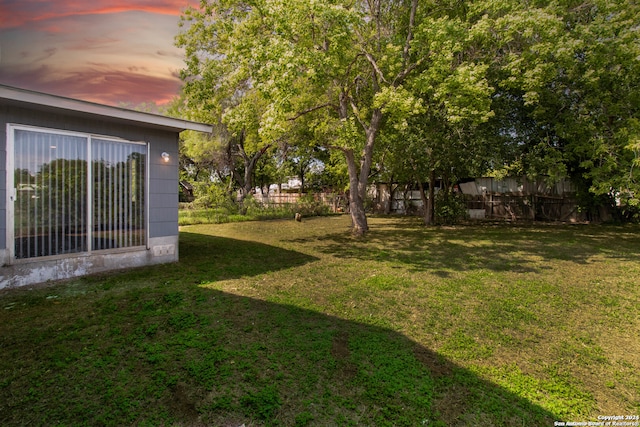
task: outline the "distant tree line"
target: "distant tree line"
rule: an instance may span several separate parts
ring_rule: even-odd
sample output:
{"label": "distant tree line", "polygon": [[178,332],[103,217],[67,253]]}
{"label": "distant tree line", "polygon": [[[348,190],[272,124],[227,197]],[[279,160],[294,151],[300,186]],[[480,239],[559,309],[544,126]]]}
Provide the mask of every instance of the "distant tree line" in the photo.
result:
{"label": "distant tree line", "polygon": [[569,176],[575,184],[582,209],[608,204],[628,217],[637,216],[640,203],[638,172],[640,165],[640,4],[610,0],[477,0],[323,0],[209,0],[184,12],[176,44],[185,50],[186,64],[180,75],[185,82],[183,95],[174,106],[174,114],[215,124],[215,132],[208,137],[185,136],[182,161],[192,177],[217,176],[217,181],[246,197],[254,187],[279,180],[284,173],[304,176],[311,164],[323,163],[324,174],[315,185],[347,189],[354,234],[364,234],[368,229],[365,203],[367,186],[372,178],[389,182],[416,182],[424,198],[426,224],[433,223],[435,178],[444,179],[446,193],[458,179],[479,175],[545,177],[551,181]]}

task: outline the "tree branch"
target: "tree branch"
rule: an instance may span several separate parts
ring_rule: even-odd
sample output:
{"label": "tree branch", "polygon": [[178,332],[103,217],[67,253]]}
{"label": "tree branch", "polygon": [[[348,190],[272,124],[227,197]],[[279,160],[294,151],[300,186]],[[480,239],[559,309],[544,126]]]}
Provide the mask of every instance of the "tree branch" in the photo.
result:
{"label": "tree branch", "polygon": [[389,82],[385,79],[384,75],[378,66],[376,61],[371,54],[365,51],[366,52],[363,52],[365,56],[373,68],[375,72],[375,73],[382,82],[389,84]]}
{"label": "tree branch", "polygon": [[409,23],[406,41],[403,52],[403,58],[405,70],[409,61],[409,56],[410,44],[413,38],[413,28],[415,24],[415,19],[417,7],[418,0],[413,0],[412,2],[410,14]]}
{"label": "tree branch", "polygon": [[328,107],[335,107],[335,105],[329,102],[326,103],[312,107],[311,107],[296,114],[292,117],[288,118],[287,121],[293,121],[304,115],[323,108]]}
{"label": "tree branch", "polygon": [[328,149],[332,149],[340,151],[345,152],[348,150],[347,148],[334,145],[326,145],[324,146]]}
{"label": "tree branch", "polygon": [[396,87],[403,83],[404,79],[421,63],[421,59],[415,63],[410,65],[407,67],[396,76],[393,81],[393,86]]}
{"label": "tree branch", "polygon": [[349,98],[350,104],[355,117],[362,127],[365,132],[366,132],[368,128],[361,118],[360,117],[359,112],[357,107],[351,98]]}

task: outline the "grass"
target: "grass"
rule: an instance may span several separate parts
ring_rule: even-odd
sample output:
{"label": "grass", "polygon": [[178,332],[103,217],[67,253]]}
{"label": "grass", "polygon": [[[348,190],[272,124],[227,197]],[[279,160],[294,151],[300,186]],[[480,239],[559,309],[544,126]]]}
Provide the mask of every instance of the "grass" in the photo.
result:
{"label": "grass", "polygon": [[640,261],[640,227],[574,225],[421,227],[416,220],[395,218],[371,218],[371,231],[363,240],[349,236],[346,215],[294,221],[290,220],[189,226],[181,228],[180,263],[73,280],[51,286],[0,292],[0,425],[114,425],[325,426],[329,425],[484,426],[551,426],[556,421],[596,421],[599,415],[640,414]]}
{"label": "grass", "polygon": [[259,221],[279,219],[290,219],[295,217],[295,206],[286,206],[280,208],[276,207],[272,208],[258,209],[251,210],[245,214],[235,213],[230,213],[224,209],[200,209],[180,210],[178,222],[180,226],[207,224],[219,224],[252,221]]}
{"label": "grass", "polygon": [[180,226],[204,224],[220,224],[234,222],[257,220],[257,218],[253,218],[247,215],[233,214],[229,214],[225,209],[181,209],[179,212],[179,217],[178,221]]}
{"label": "grass", "polygon": [[183,204],[179,212],[178,222],[180,226],[207,224],[216,224],[231,223],[249,221],[259,221],[279,219],[289,219],[294,218],[297,213],[303,217],[326,216],[331,214],[330,206],[314,200],[312,195],[305,195],[296,203],[292,203],[273,205],[262,205],[252,198],[246,199],[244,203],[246,209],[242,215],[236,205],[229,208],[217,207],[219,208],[194,208],[192,203]]}

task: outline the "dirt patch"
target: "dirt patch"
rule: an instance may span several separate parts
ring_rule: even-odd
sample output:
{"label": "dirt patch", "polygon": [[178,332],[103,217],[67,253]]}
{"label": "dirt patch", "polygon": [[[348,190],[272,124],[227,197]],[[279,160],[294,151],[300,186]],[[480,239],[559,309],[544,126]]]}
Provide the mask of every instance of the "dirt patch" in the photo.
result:
{"label": "dirt patch", "polygon": [[350,351],[348,346],[349,336],[347,332],[340,332],[333,337],[332,343],[331,354],[335,358],[342,377],[347,379],[355,376],[357,369],[355,365],[350,362]]}
{"label": "dirt patch", "polygon": [[414,354],[417,360],[419,361],[430,370],[433,378],[438,378],[451,375],[453,371],[452,365],[435,353],[422,347],[417,346],[414,350]]}
{"label": "dirt patch", "polygon": [[457,385],[452,385],[447,391],[436,399],[434,403],[434,408],[438,413],[441,419],[446,425],[451,426],[463,425],[464,420],[461,418],[461,414],[465,414],[467,410],[467,401],[469,397],[469,391],[466,387]]}
{"label": "dirt patch", "polygon": [[187,393],[187,388],[183,383],[179,383],[172,387],[171,388],[171,396],[167,400],[167,405],[171,410],[172,414],[177,418],[185,421],[186,425],[193,427],[205,426],[199,420],[199,413],[194,402],[190,398]]}
{"label": "dirt patch", "polygon": [[348,346],[348,334],[345,332],[340,332],[333,338],[332,345],[331,353],[333,357],[337,360],[344,360],[349,358],[350,352]]}

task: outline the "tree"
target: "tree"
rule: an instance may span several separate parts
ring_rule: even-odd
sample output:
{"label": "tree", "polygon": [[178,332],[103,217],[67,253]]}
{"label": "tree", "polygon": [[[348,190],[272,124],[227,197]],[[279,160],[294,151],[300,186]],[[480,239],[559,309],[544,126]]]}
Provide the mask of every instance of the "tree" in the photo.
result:
{"label": "tree", "polygon": [[281,155],[282,165],[290,174],[299,177],[301,184],[300,193],[305,193],[310,183],[309,178],[315,178],[316,189],[322,191],[323,181],[319,175],[324,169],[325,162],[329,161],[329,155],[328,151],[325,147],[326,143],[325,139],[326,135],[314,132],[317,123],[315,119],[309,115],[302,115],[295,120],[290,122],[289,130],[281,145]]}
{"label": "tree", "polygon": [[640,181],[634,167],[638,157],[634,147],[640,137],[639,117],[640,107],[640,48],[638,42],[640,22],[640,6],[635,2],[619,2],[610,0],[586,2],[578,6],[567,1],[558,12],[569,31],[565,33],[559,44],[557,55],[560,71],[540,95],[556,100],[562,108],[554,118],[549,117],[551,112],[540,111],[540,116],[555,124],[555,131],[562,140],[566,163],[575,177],[586,183],[591,194],[609,196],[613,204],[617,198],[624,205],[638,206],[640,202]]}
{"label": "tree", "polygon": [[477,3],[473,12],[478,16],[478,34],[483,34],[484,47],[496,53],[492,71],[501,99],[504,117],[510,116],[515,126],[504,126],[501,134],[514,140],[517,156],[509,166],[526,174],[544,174],[552,180],[569,174],[583,196],[583,201],[604,195],[613,203],[616,198],[629,205],[637,205],[640,189],[635,166],[637,162],[638,116],[640,93],[638,29],[640,24],[640,6],[635,2],[622,2],[611,0],[537,1],[534,6],[523,2],[489,2]]}
{"label": "tree", "polygon": [[251,124],[255,123],[256,105],[248,105],[248,101],[244,100],[245,104],[232,112],[233,114],[219,118],[217,124],[213,126],[214,130],[211,135],[204,135],[193,132],[184,132],[182,138],[183,163],[197,172],[203,169],[207,170],[210,176],[214,175],[221,181],[225,181],[225,177],[231,177],[235,189],[239,190],[239,200],[241,207],[244,200],[254,189],[256,169],[261,158],[274,146],[270,143],[263,143],[257,135],[257,129]]}
{"label": "tree", "polygon": [[[224,37],[224,21],[215,8],[219,7],[222,14],[232,21],[237,18],[241,19],[247,6],[240,2],[226,10],[222,4],[208,4],[202,1],[202,10],[188,8],[182,18],[181,24],[190,23],[187,31],[177,36],[175,44],[186,49],[187,67],[181,72],[181,76],[186,82],[183,91],[182,115],[190,119],[217,123],[215,135],[208,140],[214,144],[204,144],[200,151],[206,151],[215,146],[219,158],[223,159],[240,192],[240,204],[254,189],[254,175],[259,160],[275,145],[273,140],[260,134],[260,120],[268,106],[260,91],[253,88],[250,76],[242,72],[243,67],[235,69],[232,61],[220,60],[227,57],[226,49],[230,48],[220,36]],[[232,39],[231,43],[239,43],[241,39]],[[200,140],[192,140],[197,144],[206,141]]]}
{"label": "tree", "polygon": [[187,66],[183,73],[187,98],[194,108],[220,117],[234,137],[250,143],[252,154],[284,141],[297,145],[295,124],[303,118],[308,132],[316,143],[343,154],[349,178],[349,201],[354,233],[363,235],[368,227],[364,204],[367,185],[381,139],[390,142],[385,151],[403,150],[413,162],[404,162],[414,175],[452,177],[476,173],[490,167],[558,178],[567,172],[584,183],[592,194],[607,194],[637,205],[640,192],[637,176],[640,134],[638,122],[639,54],[638,50],[639,6],[612,0],[504,1],[330,0],[326,1],[292,0],[204,0],[199,9],[187,9],[183,19],[190,26],[178,37],[178,45],[186,48]]}
{"label": "tree", "polygon": [[390,132],[386,131],[381,134],[379,154],[375,163],[375,173],[376,179],[388,185],[388,199],[383,207],[385,214],[390,214],[392,210],[396,192],[400,187],[404,185],[405,189],[411,188],[416,179],[409,162],[417,156],[423,155],[422,152],[414,153],[407,151],[408,147],[402,143],[406,141],[406,135],[401,132]]}
{"label": "tree", "polygon": [[409,114],[418,108],[418,102],[402,85],[410,73],[418,67],[420,59],[412,55],[412,44],[419,1],[384,2],[380,0],[350,2],[334,1],[320,2],[301,0],[227,1],[202,2],[200,9],[188,9],[182,19],[191,26],[178,37],[178,45],[186,49],[187,67],[181,74],[186,81],[186,94],[192,103],[205,110],[219,109],[219,98],[239,97],[241,101],[225,105],[224,115],[232,117],[231,123],[241,123],[242,109],[249,106],[245,100],[249,92],[264,100],[266,108],[259,114],[258,133],[263,144],[269,144],[286,134],[290,122],[304,115],[311,114],[318,118],[313,132],[324,134],[326,147],[342,151],[347,162],[350,185],[350,210],[355,234],[364,234],[368,228],[364,206],[364,201],[376,140],[383,125],[386,111],[394,110],[396,115]]}
{"label": "tree", "polygon": [[[453,183],[459,178],[478,175],[487,169],[495,151],[496,138],[489,137],[481,128],[495,116],[492,106],[495,88],[489,82],[488,73],[491,54],[478,48],[473,18],[464,5],[459,5],[452,14],[438,19],[436,24],[425,26],[423,39],[429,40],[429,45],[421,45],[421,54],[426,55],[433,51],[445,52],[437,56],[432,56],[432,63],[429,69],[417,76],[413,82],[413,89],[423,98],[426,109],[424,114],[414,117],[406,142],[412,151],[421,150],[423,155],[417,156],[411,165],[417,176],[429,176],[429,198],[425,196],[424,187],[420,185],[421,198],[425,204],[424,220],[427,225],[434,221],[434,189],[436,176],[441,177],[446,184]],[[452,185],[445,185],[444,192],[450,192]]]}

